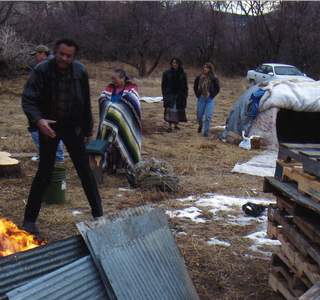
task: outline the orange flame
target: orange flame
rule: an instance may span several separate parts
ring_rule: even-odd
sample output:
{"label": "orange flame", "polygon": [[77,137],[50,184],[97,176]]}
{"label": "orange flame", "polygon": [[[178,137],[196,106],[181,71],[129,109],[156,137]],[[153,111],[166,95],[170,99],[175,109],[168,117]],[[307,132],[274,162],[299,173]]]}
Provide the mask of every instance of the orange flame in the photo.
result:
{"label": "orange flame", "polygon": [[18,229],[18,228],[14,223],[3,218],[4,219],[0,219],[0,256],[4,257],[10,255],[14,253],[23,251],[37,247],[45,244],[45,240],[41,242],[35,240],[35,236],[30,234],[23,230]]}

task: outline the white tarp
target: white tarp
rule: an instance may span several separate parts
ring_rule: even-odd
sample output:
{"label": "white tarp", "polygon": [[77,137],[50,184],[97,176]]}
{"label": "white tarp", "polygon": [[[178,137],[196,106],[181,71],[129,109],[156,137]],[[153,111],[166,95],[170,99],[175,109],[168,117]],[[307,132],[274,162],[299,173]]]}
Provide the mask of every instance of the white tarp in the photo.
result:
{"label": "white tarp", "polygon": [[247,162],[243,163],[237,163],[234,167],[231,172],[243,173],[251,175],[260,176],[274,176],[276,166],[276,162],[278,154],[278,151],[274,150],[265,150],[259,155],[255,156]]}

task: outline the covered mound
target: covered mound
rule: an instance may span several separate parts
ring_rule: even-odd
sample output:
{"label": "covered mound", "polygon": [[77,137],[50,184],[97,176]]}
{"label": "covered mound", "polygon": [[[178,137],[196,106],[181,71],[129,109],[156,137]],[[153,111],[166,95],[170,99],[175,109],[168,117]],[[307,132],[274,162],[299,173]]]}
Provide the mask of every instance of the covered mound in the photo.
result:
{"label": "covered mound", "polygon": [[239,98],[230,112],[226,122],[226,127],[222,135],[224,139],[230,131],[241,135],[243,130],[247,136],[261,136],[261,145],[272,148],[278,146],[279,142],[314,143],[319,143],[320,139],[320,81],[309,82],[303,81],[288,81],[273,81],[261,83],[250,88]]}

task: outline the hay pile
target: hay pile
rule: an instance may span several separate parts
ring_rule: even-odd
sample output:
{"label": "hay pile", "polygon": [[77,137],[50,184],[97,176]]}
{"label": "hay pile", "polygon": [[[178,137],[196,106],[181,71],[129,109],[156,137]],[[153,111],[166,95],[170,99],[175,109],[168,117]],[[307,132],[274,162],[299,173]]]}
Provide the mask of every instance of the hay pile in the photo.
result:
{"label": "hay pile", "polygon": [[167,191],[176,192],[179,187],[179,182],[178,178],[173,175],[173,170],[170,165],[163,161],[158,161],[153,157],[148,161],[141,161],[135,165],[133,170],[127,170],[127,178],[129,182],[132,186],[136,188],[149,189],[155,188],[159,189],[163,191]]}

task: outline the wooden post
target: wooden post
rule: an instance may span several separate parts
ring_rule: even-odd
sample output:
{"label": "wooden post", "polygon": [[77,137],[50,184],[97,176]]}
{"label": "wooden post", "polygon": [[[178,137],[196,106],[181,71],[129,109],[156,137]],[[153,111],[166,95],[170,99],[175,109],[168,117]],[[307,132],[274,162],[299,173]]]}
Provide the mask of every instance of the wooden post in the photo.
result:
{"label": "wooden post", "polygon": [[101,155],[97,154],[89,154],[89,160],[90,166],[94,174],[97,184],[102,184],[103,182],[103,170],[102,166],[103,162],[103,158]]}

